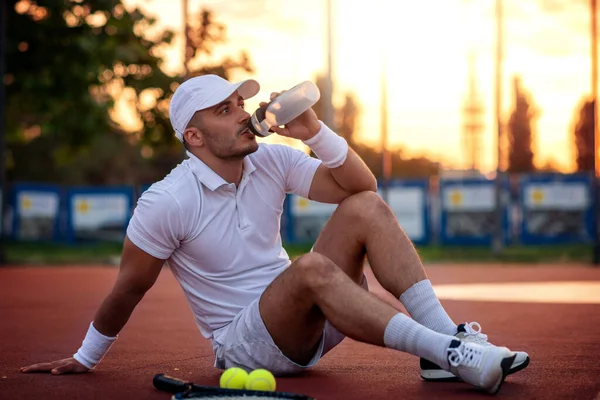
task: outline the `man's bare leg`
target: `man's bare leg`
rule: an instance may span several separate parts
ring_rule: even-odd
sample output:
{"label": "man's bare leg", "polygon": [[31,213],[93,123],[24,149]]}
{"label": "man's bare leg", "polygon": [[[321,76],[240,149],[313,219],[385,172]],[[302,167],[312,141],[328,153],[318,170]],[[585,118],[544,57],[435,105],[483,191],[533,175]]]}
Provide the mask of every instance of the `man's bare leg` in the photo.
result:
{"label": "man's bare leg", "polygon": [[400,227],[394,214],[384,201],[374,192],[364,192],[351,196],[343,201],[327,223],[316,242],[313,251],[324,255],[345,271],[354,281],[359,282],[362,277],[364,257],[368,254],[369,262],[377,279],[385,289],[397,297],[414,284],[427,278],[419,257],[412,243]]}
{"label": "man's bare leg", "polygon": [[314,246],[314,251],[324,255],[345,271],[354,281],[359,282],[362,276],[364,258],[366,254],[374,274],[383,287],[402,302],[411,316],[419,323],[438,332],[452,335],[456,333],[457,326],[449,317],[439,302],[427,277],[420,259],[411,241],[401,228],[395,216],[389,207],[375,192],[364,192],[349,197],[341,203],[324,228]]}
{"label": "man's bare leg", "polygon": [[[365,342],[383,345],[383,333],[388,322],[398,311],[360,287],[330,261],[323,256],[312,252],[300,257],[269,286],[262,295],[260,302],[261,315],[269,332],[280,349],[291,359],[301,364],[307,363],[313,356],[322,336],[326,315],[339,323],[345,330],[344,334]],[[364,331],[365,326],[370,329]]]}
{"label": "man's bare leg", "polygon": [[[274,280],[261,297],[259,305],[261,316],[272,338],[281,351],[292,360],[301,364],[307,364],[313,356],[321,338],[326,319],[343,334],[353,339],[374,345],[391,347],[430,359],[447,366],[446,351],[453,337],[441,334],[428,329],[400,313],[393,307],[356,284],[345,272],[324,256],[317,253],[309,253],[296,260],[290,267]],[[389,327],[391,320],[396,320],[396,326],[390,336]]]}
{"label": "man's bare leg", "polygon": [[[325,317],[342,333],[355,339],[377,345],[382,345],[384,332],[390,320],[398,311],[358,286],[363,280],[363,261],[367,253],[375,275],[385,288],[397,296],[417,282],[424,280],[426,276],[414,247],[399,226],[393,213],[376,193],[364,192],[350,197],[340,204],[316,242],[313,252],[326,256],[321,259],[313,254],[306,255],[295,262],[267,288],[260,301],[260,311],[268,330],[278,346],[289,358],[300,363],[308,362],[312,358],[321,338]],[[329,303],[331,293],[320,293],[324,284],[343,286],[343,290]],[[337,274],[342,270],[351,279],[343,279]],[[334,282],[327,281],[336,277]]]}
{"label": "man's bare leg", "polygon": [[344,335],[359,341],[403,351],[424,358],[457,375],[466,381],[493,393],[499,389],[515,357],[508,349],[458,341],[452,336],[439,333],[427,328],[401,313],[371,293],[361,288],[345,272],[324,256],[314,252],[302,256],[272,282],[261,297],[259,305],[261,316],[274,341],[282,352],[295,362],[306,365],[313,356],[322,334],[325,319]]}
{"label": "man's bare leg", "polygon": [[[517,355],[504,348],[457,341],[453,336],[430,329],[415,318],[411,319],[371,293],[362,289],[357,283],[362,281],[362,261],[367,253],[375,274],[386,289],[401,299],[409,292],[416,304],[425,303],[425,307],[411,305],[407,309],[412,316],[411,308],[419,313],[424,321],[437,325],[446,318],[447,325],[453,325],[436,297],[413,247],[402,231],[389,208],[374,193],[361,193],[345,200],[337,209],[315,245],[314,252],[301,257],[271,283],[261,297],[259,307],[262,318],[275,343],[284,354],[297,363],[307,364],[313,356],[320,340],[326,319],[344,335],[359,341],[404,351],[428,360],[468,382],[494,393],[498,390]],[[436,318],[428,318],[429,314],[435,314]],[[332,259],[343,265],[338,266]]]}

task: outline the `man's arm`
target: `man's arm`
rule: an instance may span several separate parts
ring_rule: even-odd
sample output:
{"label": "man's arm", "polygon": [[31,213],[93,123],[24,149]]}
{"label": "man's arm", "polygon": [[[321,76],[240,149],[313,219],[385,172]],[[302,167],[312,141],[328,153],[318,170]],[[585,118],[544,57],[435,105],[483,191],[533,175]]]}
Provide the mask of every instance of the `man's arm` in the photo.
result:
{"label": "man's arm", "polygon": [[[116,336],[126,324],[134,309],[146,293],[154,284],[159,275],[165,261],[151,256],[140,249],[126,237],[124,244],[119,272],[114,286],[110,293],[105,299],[94,317],[93,325],[100,334],[111,337]],[[35,364],[21,368],[21,372],[51,372],[52,374],[79,373],[87,372],[89,369],[71,357],[53,362]]]}
{"label": "man's arm", "polygon": [[320,202],[338,204],[350,195],[365,191],[377,192],[377,183],[376,179],[364,162],[350,147],[344,164],[336,168],[328,168],[323,165],[319,166],[312,181],[309,193],[309,199]]}
{"label": "man's arm", "polygon": [[165,261],[151,256],[137,247],[126,237],[123,249],[119,273],[113,289],[101,305],[94,318],[94,326],[101,333],[107,336],[116,336],[126,324],[134,309],[146,293],[154,284],[159,275]]}
{"label": "man's arm", "polygon": [[[269,128],[280,135],[301,140],[310,147],[319,157],[323,163],[317,170],[313,179],[309,193],[309,198],[319,202],[339,204],[343,200],[350,195],[364,191],[377,191],[377,181],[373,174],[361,158],[351,149],[347,145],[346,141],[333,132],[324,124],[319,121],[314,110],[309,109],[295,119],[291,121],[283,127],[273,126]],[[271,94],[270,98],[273,99],[280,94],[276,92]],[[261,102],[261,106],[267,103]]]}

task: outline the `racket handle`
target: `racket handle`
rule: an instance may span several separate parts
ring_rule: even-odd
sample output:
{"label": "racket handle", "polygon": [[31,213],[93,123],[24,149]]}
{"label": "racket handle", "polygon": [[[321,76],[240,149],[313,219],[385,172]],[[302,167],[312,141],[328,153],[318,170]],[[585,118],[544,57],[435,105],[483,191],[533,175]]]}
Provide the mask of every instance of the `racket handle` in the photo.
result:
{"label": "racket handle", "polygon": [[192,385],[192,384],[164,374],[156,374],[153,380],[153,384],[156,389],[171,393],[178,393],[183,392],[189,389]]}

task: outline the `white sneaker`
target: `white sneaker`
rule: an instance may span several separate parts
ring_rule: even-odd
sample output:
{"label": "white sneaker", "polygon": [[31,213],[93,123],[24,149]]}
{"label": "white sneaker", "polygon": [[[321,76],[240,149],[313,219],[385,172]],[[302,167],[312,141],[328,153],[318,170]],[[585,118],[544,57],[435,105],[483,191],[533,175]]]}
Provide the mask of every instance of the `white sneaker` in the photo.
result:
{"label": "white sneaker", "polygon": [[498,392],[504,380],[508,373],[516,355],[506,347],[486,346],[472,342],[453,340],[448,350],[448,360],[451,372],[464,381],[472,384],[485,390],[489,393],[494,394]]}
{"label": "white sneaker", "polygon": [[[494,346],[487,341],[487,335],[481,333],[481,325],[476,322],[472,322],[458,325],[455,337],[462,341],[476,343],[485,346]],[[420,362],[421,376],[425,381],[454,381],[460,379],[452,373],[441,368],[440,366],[425,359],[421,358]],[[516,356],[510,368],[508,375],[515,373],[527,367],[530,361],[529,355],[525,352],[519,351],[514,353]]]}

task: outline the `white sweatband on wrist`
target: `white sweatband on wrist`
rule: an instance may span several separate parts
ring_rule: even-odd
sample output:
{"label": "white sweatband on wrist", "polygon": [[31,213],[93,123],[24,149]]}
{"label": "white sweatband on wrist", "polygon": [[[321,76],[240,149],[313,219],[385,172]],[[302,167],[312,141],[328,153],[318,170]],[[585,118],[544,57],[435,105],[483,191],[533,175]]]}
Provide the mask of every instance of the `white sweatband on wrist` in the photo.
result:
{"label": "white sweatband on wrist", "polygon": [[93,369],[101,360],[108,351],[111,346],[118,337],[108,337],[97,331],[92,322],[84,339],[81,346],[73,358],[89,369]]}
{"label": "white sweatband on wrist", "polygon": [[321,125],[320,131],[313,137],[307,140],[303,141],[303,143],[310,147],[312,150],[327,168],[336,168],[344,164],[348,154],[348,145],[345,139],[334,132],[323,123],[319,121]]}

